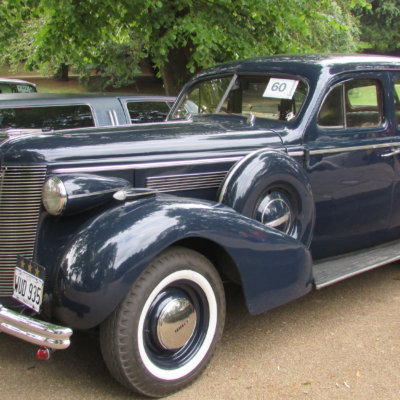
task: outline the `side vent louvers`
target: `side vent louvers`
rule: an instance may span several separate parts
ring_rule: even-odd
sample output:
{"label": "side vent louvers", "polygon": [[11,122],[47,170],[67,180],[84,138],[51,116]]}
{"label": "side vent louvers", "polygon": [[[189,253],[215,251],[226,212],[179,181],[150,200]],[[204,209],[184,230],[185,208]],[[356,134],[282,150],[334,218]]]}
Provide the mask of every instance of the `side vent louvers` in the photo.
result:
{"label": "side vent louvers", "polygon": [[159,176],[146,178],[146,188],[156,189],[163,192],[167,192],[187,190],[218,188],[221,184],[227,173],[228,172],[214,172],[210,173],[186,174],[179,175]]}
{"label": "side vent louvers", "polygon": [[40,213],[42,189],[46,174],[46,166],[1,166],[0,191],[0,297],[11,296],[13,291],[13,271],[16,264],[16,260],[17,254],[32,260],[34,250],[37,227]]}

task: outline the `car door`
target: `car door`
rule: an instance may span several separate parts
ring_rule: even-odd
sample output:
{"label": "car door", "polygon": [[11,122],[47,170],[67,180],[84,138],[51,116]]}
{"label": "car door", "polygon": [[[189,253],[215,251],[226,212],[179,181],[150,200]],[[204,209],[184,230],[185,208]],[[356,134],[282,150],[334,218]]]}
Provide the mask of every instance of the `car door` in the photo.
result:
{"label": "car door", "polygon": [[393,160],[388,156],[391,151],[392,143],[396,141],[390,121],[390,106],[386,94],[390,85],[388,72],[379,73],[362,73],[342,75],[332,81],[310,123],[305,136],[306,163],[305,168],[314,192],[316,207],[316,223],[314,236],[311,248],[315,260],[339,255],[384,243],[389,224],[394,176]]}
{"label": "car door", "polygon": [[394,181],[393,196],[392,209],[388,233],[388,240],[394,240],[400,238],[400,73],[390,73],[390,79],[391,83],[388,95],[388,101],[392,106],[392,112],[391,119],[393,122],[393,127],[394,133],[397,143],[394,143],[390,151],[387,155],[388,158],[391,158],[394,165]]}

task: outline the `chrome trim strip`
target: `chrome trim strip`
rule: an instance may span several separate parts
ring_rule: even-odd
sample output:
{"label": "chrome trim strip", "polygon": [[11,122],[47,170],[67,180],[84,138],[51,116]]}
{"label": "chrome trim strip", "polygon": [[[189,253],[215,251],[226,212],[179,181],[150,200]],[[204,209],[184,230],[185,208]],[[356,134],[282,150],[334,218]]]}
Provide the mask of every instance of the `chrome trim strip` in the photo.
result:
{"label": "chrome trim strip", "polygon": [[159,181],[163,182],[166,180],[164,179],[178,180],[184,177],[199,177],[204,176],[202,177],[212,176],[220,174],[225,174],[228,172],[226,171],[219,171],[215,172],[197,173],[189,174],[185,174],[169,175],[165,175],[150,177],[146,178],[150,181],[154,182]]}
{"label": "chrome trim strip", "polygon": [[397,142],[393,143],[389,143],[372,145],[358,146],[339,148],[333,148],[317,150],[312,150],[310,151],[310,155],[326,154],[333,153],[349,152],[354,151],[364,150],[375,149],[400,146],[400,142]]}
{"label": "chrome trim strip", "polygon": [[117,192],[122,190],[126,190],[131,188],[131,186],[127,186],[125,187],[117,188],[113,189],[109,189],[101,191],[89,193],[80,194],[72,195],[68,195],[67,199],[79,198],[86,197],[103,194],[108,193]]}
{"label": "chrome trim strip", "polygon": [[237,74],[234,74],[227,88],[216,109],[214,113],[214,114],[218,114],[222,106],[230,91],[236,80],[238,76]]}
{"label": "chrome trim strip", "polygon": [[114,117],[115,123],[115,125],[119,125],[119,123],[117,115],[115,110],[112,110],[112,113]]}
{"label": "chrome trim strip", "polygon": [[104,166],[82,167],[60,168],[50,171],[52,174],[61,173],[91,172],[104,171],[126,170],[131,169],[138,169],[159,168],[177,166],[200,165],[212,164],[216,163],[227,162],[235,162],[240,160],[245,156],[237,156],[233,157],[227,157],[204,159],[187,160],[177,161],[167,161],[163,162],[143,163],[130,164],[114,165]]}
{"label": "chrome trim strip", "polygon": [[304,156],[304,151],[288,151],[288,153],[287,154],[292,157],[303,156]]}
{"label": "chrome trim strip", "polygon": [[112,113],[112,110],[108,110],[108,114],[110,119],[111,125],[114,126],[116,125],[114,119],[114,117]]}
{"label": "chrome trim strip", "polygon": [[126,198],[134,197],[138,197],[143,196],[141,197],[147,196],[158,193],[158,190],[150,190],[146,192],[128,193],[126,193]]}
{"label": "chrome trim strip", "polygon": [[285,222],[290,219],[290,213],[287,213],[286,215],[268,223],[265,223],[266,226],[274,228],[275,227],[280,225],[284,222]]}
{"label": "chrome trim strip", "polygon": [[70,337],[73,332],[70,328],[63,327],[22,315],[16,312],[7,309],[0,304],[0,331],[11,335],[30,343],[54,349],[66,349],[70,344]]}

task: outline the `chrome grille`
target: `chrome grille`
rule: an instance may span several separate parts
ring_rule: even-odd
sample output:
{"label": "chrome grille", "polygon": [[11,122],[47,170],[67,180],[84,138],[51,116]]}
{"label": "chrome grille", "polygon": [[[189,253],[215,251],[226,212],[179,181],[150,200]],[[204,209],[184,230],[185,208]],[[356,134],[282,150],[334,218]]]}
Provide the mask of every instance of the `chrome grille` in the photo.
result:
{"label": "chrome grille", "polygon": [[1,166],[0,195],[0,296],[11,296],[13,291],[13,273],[16,262],[17,254],[32,260],[33,255],[38,221],[40,213],[41,203],[42,189],[46,173],[46,166]]}
{"label": "chrome grille", "polygon": [[164,192],[201,189],[216,188],[220,186],[227,173],[228,172],[214,172],[210,173],[187,174],[163,176],[151,177],[146,178],[146,187]]}

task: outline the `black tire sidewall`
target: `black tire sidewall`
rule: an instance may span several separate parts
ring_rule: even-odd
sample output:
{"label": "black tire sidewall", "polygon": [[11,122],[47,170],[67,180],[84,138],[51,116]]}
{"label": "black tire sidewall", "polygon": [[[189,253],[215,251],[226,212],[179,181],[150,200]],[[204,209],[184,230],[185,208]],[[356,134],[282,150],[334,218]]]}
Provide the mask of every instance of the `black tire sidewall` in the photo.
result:
{"label": "black tire sidewall", "polygon": [[[115,342],[116,359],[120,364],[120,370],[123,375],[116,378],[127,387],[143,394],[155,397],[166,396],[184,388],[194,381],[203,371],[209,362],[222,335],[225,317],[225,298],[222,283],[217,272],[213,266],[207,259],[197,252],[183,248],[173,247],[160,255],[145,269],[119,307],[110,318],[114,318],[119,322],[113,326]],[[217,303],[217,323],[214,338],[204,357],[196,367],[188,374],[175,380],[163,380],[153,375],[144,364],[139,350],[138,327],[142,312],[148,298],[160,282],[172,274],[183,270],[191,270],[203,276],[211,286]],[[102,341],[102,347],[108,345]]]}

